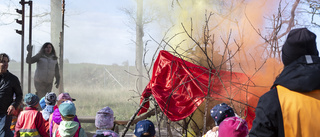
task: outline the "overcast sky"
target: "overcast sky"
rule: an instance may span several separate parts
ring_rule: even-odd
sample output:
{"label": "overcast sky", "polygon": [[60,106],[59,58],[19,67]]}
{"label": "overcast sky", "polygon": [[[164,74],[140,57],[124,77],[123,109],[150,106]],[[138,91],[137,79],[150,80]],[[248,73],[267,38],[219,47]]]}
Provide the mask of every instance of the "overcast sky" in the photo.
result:
{"label": "overcast sky", "polygon": [[[64,41],[65,53],[64,58],[69,60],[72,63],[88,63],[105,64],[109,65],[114,64],[121,64],[128,60],[130,65],[134,65],[135,53],[135,46],[132,41],[135,37],[130,33],[131,29],[127,26],[129,18],[119,9],[127,7],[135,6],[132,0],[96,0],[92,1],[82,0],[74,0],[70,1],[66,0],[65,31],[65,37]],[[6,15],[1,17],[0,26],[0,43],[1,47],[0,52],[5,52],[13,59],[17,61],[21,61],[21,36],[16,33],[14,29],[19,29],[22,27],[14,22],[14,19],[21,19],[16,15]],[[35,52],[38,52],[43,43],[50,42],[50,23],[48,22],[40,23],[40,21],[49,20],[51,16],[47,16],[44,18],[34,18],[33,23],[33,40],[32,42],[35,47]],[[19,0],[0,0],[0,10],[2,13],[9,12],[14,13],[16,8],[21,9],[21,5],[19,4]],[[33,15],[50,11],[50,0],[33,0]],[[28,44],[28,39],[25,37],[25,43]],[[26,49],[24,54],[26,55]]]}
{"label": "overcast sky", "polygon": [[[122,65],[123,62],[129,61],[129,65],[134,65],[135,57],[135,44],[131,41],[135,39],[135,34],[131,28],[135,28],[135,25],[128,26],[129,22],[129,18],[120,9],[122,8],[135,7],[135,0],[95,0],[91,1],[85,0],[66,0],[66,6],[64,44],[64,58],[69,60],[72,63],[92,63],[109,65],[114,64]],[[5,52],[13,59],[17,61],[21,61],[21,36],[16,33],[14,29],[19,29],[22,27],[13,21],[20,18],[15,11],[16,8],[21,9],[20,0],[0,0],[0,52]],[[35,47],[35,52],[38,52],[43,43],[50,42],[50,16],[48,15],[41,18],[37,17],[33,17],[33,38],[32,42]],[[33,15],[38,15],[41,13],[50,12],[50,0],[33,0]],[[318,44],[320,36],[319,30],[312,30],[318,35],[317,40]],[[152,5],[157,5],[156,1],[151,1]],[[150,26],[148,32],[155,29]],[[25,46],[28,42],[27,36],[25,39]],[[149,34],[145,34],[146,38]],[[9,14],[3,14],[4,13],[11,13]],[[266,14],[264,11],[262,14]],[[25,52],[26,57],[26,49]]]}

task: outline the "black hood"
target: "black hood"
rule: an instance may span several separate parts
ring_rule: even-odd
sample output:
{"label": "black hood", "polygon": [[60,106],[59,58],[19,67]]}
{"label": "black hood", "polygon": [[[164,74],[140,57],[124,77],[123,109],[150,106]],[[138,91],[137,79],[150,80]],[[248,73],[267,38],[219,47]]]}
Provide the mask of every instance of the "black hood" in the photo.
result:
{"label": "black hood", "polygon": [[313,90],[320,89],[320,59],[318,56],[312,55],[305,55],[307,56],[302,56],[285,67],[284,69],[277,78],[274,83],[273,87],[277,85],[280,85],[285,87],[291,90],[299,92],[308,92]]}
{"label": "black hood", "polygon": [[299,29],[294,29],[290,31],[284,44],[282,48],[282,60],[284,65],[286,66],[290,64],[292,62],[296,60],[300,57],[306,55],[314,55],[318,56],[319,54],[317,49],[316,40],[316,35],[312,32],[310,31],[306,28],[297,28]]}

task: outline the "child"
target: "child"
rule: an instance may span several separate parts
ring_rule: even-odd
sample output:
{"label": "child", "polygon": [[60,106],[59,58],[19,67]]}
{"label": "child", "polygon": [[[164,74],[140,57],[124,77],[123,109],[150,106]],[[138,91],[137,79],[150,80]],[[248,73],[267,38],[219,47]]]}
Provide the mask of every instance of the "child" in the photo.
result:
{"label": "child", "polygon": [[19,115],[22,110],[23,112],[23,103],[21,102],[18,107],[12,114],[12,119],[10,129],[13,133],[14,135],[15,130],[15,126],[18,118],[18,114]]}
{"label": "child", "polygon": [[216,126],[214,127],[210,130],[204,135],[202,136],[205,137],[218,137],[218,131],[220,123],[226,118],[228,117],[232,117],[236,115],[235,114],[232,108],[226,104],[224,103],[220,103],[222,104],[219,104],[213,107],[210,112],[212,118],[214,119],[215,123]]}
{"label": "child", "polygon": [[46,107],[45,98],[45,96],[41,98],[39,102],[41,109],[42,110]]}
{"label": "child", "polygon": [[49,92],[51,93],[47,93],[44,100],[45,102],[45,107],[42,111],[43,118],[47,121],[48,121],[51,114],[53,113],[55,104],[56,104],[56,99],[57,101],[56,94],[53,92]]}
{"label": "child", "polygon": [[136,125],[134,132],[134,137],[154,137],[156,132],[155,133],[155,128],[153,123],[151,121],[147,120],[143,120],[139,121]]}
{"label": "child", "polygon": [[111,130],[113,128],[114,124],[114,118],[113,114],[114,114],[112,109],[108,106],[103,108],[96,113],[95,123],[96,129],[97,127],[96,134],[92,137],[119,137],[119,135],[115,132]]}
{"label": "child", "polygon": [[229,117],[225,119],[221,122],[221,123],[218,130],[219,134],[219,137],[246,137],[248,134],[248,129],[247,122],[244,120],[238,117]]}
{"label": "child", "polygon": [[[60,113],[58,108],[61,103],[67,101],[67,100],[72,101],[75,99],[72,99],[68,93],[62,93],[60,94],[59,94],[57,103],[56,104],[54,107],[54,112],[50,115],[49,122],[49,133],[50,137],[52,137],[53,131],[55,131],[58,127],[60,123],[62,120]],[[78,122],[80,127],[81,127],[81,125],[77,117],[77,115],[74,119],[74,121]]]}
{"label": "child", "polygon": [[58,106],[60,104],[64,101],[66,100],[75,101],[76,99],[71,98],[70,94],[68,93],[61,93],[60,95],[59,93],[58,100],[57,104],[54,109],[56,109]]}
{"label": "child", "polygon": [[49,136],[46,131],[44,123],[45,122],[43,118],[41,113],[38,110],[37,112],[37,108],[39,105],[39,98],[35,94],[29,93],[27,94],[26,94],[24,99],[25,103],[27,106],[20,114],[18,117],[15,129],[15,133],[14,135],[15,137],[22,136],[35,136],[39,135],[43,137],[49,137]]}
{"label": "child", "polygon": [[72,136],[79,137],[87,137],[87,136],[84,130],[80,127],[78,122],[73,121],[76,115],[76,109],[74,103],[68,100],[59,105],[58,109],[61,114],[62,120],[64,120],[60,122],[60,124],[53,134],[53,137],[74,137]]}
{"label": "child", "polygon": [[54,112],[54,107],[56,103],[57,97],[56,99],[56,94],[53,92],[49,92],[51,93],[46,93],[45,97],[44,98],[45,106],[41,112],[42,112],[42,115],[45,121],[46,130],[49,134],[49,119],[50,115]]}

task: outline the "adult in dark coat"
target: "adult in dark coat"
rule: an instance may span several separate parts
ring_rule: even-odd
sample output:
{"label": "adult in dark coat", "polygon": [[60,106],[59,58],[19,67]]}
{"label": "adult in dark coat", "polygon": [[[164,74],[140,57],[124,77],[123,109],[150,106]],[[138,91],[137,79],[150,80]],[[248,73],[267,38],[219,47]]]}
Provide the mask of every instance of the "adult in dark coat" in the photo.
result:
{"label": "adult in dark coat", "polygon": [[249,134],[250,137],[303,137],[320,136],[320,117],[318,116],[320,108],[320,59],[315,40],[316,40],[316,35],[312,32],[305,28],[298,28],[290,31],[282,48],[282,60],[284,65],[284,69],[276,79],[270,91],[260,97],[256,110],[256,117],[253,122],[252,128]]}
{"label": "adult in dark coat", "polygon": [[[12,131],[10,130],[11,120],[12,120],[11,116],[13,112],[17,109],[22,99],[22,92],[19,79],[14,75],[7,70],[8,69],[9,57],[6,53],[1,53],[0,56],[0,137],[12,137],[13,135]],[[13,98],[15,93],[15,101]]]}

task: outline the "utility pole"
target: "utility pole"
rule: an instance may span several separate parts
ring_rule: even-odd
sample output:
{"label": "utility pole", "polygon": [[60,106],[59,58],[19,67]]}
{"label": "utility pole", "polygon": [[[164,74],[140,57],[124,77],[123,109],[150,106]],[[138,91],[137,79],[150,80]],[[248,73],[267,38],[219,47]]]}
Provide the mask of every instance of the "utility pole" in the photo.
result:
{"label": "utility pole", "polygon": [[[16,22],[21,25],[21,30],[16,30],[16,34],[17,33],[21,35],[21,74],[20,81],[21,87],[23,90],[24,72],[24,39],[25,21],[25,4],[28,4],[30,8],[29,17],[29,45],[32,45],[32,1],[25,2],[27,1],[23,0],[22,0],[19,2],[22,6],[22,10],[16,9],[16,13],[21,14],[22,18],[21,20],[16,19]],[[29,64],[28,69],[28,93],[31,93],[31,64]]]}
{"label": "utility pole", "polygon": [[22,0],[19,2],[22,6],[22,9],[21,10],[17,9],[16,10],[17,13],[20,14],[21,14],[21,20],[16,19],[16,23],[20,24],[21,26],[21,30],[17,30],[16,28],[16,33],[20,34],[21,36],[21,67],[20,84],[22,89],[23,89],[23,85],[24,77],[23,79],[24,73],[24,30],[25,14],[25,2],[26,1]]}
{"label": "utility pole", "polygon": [[[32,6],[33,8],[32,3],[32,1],[28,1],[27,3],[28,3],[30,8],[29,15],[29,45],[32,45]],[[28,66],[28,93],[31,93],[31,63],[29,63]],[[31,53],[32,55],[32,52]]]}

